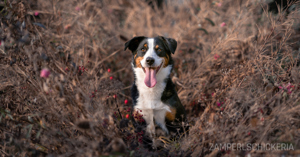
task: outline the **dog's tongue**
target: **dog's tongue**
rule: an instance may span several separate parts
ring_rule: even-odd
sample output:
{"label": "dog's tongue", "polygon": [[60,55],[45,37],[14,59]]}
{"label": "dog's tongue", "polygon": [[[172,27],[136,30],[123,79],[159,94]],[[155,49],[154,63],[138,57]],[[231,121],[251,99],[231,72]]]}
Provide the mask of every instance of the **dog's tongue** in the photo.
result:
{"label": "dog's tongue", "polygon": [[147,86],[151,88],[155,86],[157,82],[156,77],[156,71],[155,69],[145,68],[145,72],[146,76],[144,82],[146,85]]}

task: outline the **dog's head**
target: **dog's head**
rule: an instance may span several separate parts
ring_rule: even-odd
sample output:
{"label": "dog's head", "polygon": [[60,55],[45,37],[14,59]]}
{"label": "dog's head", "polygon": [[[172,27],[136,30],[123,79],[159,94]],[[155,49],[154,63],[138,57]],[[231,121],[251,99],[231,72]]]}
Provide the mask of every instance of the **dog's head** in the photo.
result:
{"label": "dog's head", "polygon": [[167,38],[160,36],[154,38],[150,38],[142,36],[138,36],[140,37],[135,37],[129,41],[125,43],[125,51],[128,47],[132,51],[133,57],[133,68],[137,76],[137,79],[143,79],[146,86],[150,88],[154,87],[156,85],[157,81],[161,81],[170,74],[172,67],[173,62],[170,54],[174,54],[177,46],[177,42],[171,38]]}

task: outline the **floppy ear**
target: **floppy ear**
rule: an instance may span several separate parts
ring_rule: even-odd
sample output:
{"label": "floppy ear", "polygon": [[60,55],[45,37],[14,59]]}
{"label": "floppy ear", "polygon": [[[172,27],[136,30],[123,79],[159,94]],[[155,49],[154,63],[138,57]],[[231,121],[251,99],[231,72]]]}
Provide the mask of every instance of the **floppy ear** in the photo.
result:
{"label": "floppy ear", "polygon": [[174,39],[170,38],[166,38],[162,36],[158,36],[161,38],[162,38],[162,39],[167,47],[167,49],[168,47],[170,51],[173,55],[174,54],[177,47],[177,41]]}
{"label": "floppy ear", "polygon": [[139,37],[134,37],[134,38],[125,43],[125,45],[124,52],[127,48],[133,52],[135,51],[142,40],[146,38],[147,37],[141,36],[137,36]]}

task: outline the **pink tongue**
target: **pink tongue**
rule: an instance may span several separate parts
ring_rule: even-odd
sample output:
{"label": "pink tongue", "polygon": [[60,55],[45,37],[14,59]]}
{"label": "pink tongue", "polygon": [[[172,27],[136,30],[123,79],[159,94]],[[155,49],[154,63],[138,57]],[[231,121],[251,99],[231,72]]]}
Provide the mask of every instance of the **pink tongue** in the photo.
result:
{"label": "pink tongue", "polygon": [[155,86],[157,82],[156,79],[156,70],[148,68],[145,68],[145,72],[146,76],[144,80],[144,82],[146,85],[147,86],[151,88]]}

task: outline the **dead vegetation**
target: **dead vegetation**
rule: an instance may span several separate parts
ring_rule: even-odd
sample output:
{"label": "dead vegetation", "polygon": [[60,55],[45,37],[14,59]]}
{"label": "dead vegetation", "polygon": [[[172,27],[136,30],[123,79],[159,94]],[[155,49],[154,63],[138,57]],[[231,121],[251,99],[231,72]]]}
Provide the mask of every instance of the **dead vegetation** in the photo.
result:
{"label": "dead vegetation", "polygon": [[[53,0],[49,1],[39,0],[7,0],[1,2],[0,57],[0,151],[3,156],[43,156],[47,155],[84,156],[120,155],[129,156],[157,156],[222,156],[245,155],[249,153],[254,156],[267,155],[295,155],[300,153],[300,89],[300,53],[300,19],[299,4],[292,5],[295,9],[287,15],[283,10],[277,14],[268,13],[266,3],[254,0],[225,0],[218,2],[192,0],[172,2],[170,1],[160,9],[143,1],[115,0]],[[172,77],[177,86],[178,94],[188,113],[190,128],[189,133],[176,140],[162,139],[164,148],[152,152],[144,149],[141,144],[142,130],[134,129],[131,122],[126,117],[130,116],[131,103],[130,88],[133,78],[131,67],[131,53],[123,51],[125,41],[139,35],[152,36],[161,35],[171,37],[178,41],[178,47],[174,56],[175,64]],[[211,144],[248,143],[254,144],[277,143],[292,144],[294,150],[262,151],[258,150],[210,150]],[[41,75],[42,70],[47,70],[51,73],[47,77],[47,71]]]}

